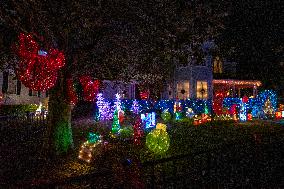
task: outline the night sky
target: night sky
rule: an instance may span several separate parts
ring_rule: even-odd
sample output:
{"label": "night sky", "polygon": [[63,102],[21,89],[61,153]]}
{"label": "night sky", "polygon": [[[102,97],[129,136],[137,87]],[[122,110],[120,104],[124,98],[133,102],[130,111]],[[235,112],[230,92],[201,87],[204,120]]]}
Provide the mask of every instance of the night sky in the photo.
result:
{"label": "night sky", "polygon": [[223,56],[239,63],[238,72],[238,78],[247,79],[259,79],[263,81],[265,87],[277,89],[283,88],[280,83],[281,79],[283,84],[283,77],[284,68],[280,66],[283,61],[283,19],[284,21],[283,12],[283,1],[263,1],[259,0],[253,1],[246,0],[244,1],[233,1],[231,14],[226,18],[225,27],[225,31],[220,36],[218,40]]}

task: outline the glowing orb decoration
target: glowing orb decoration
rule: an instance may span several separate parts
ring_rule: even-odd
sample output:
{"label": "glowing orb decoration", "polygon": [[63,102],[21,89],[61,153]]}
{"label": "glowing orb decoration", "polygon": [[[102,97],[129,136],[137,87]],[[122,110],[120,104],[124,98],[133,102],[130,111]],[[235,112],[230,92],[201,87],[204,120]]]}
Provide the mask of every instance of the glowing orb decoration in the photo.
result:
{"label": "glowing orb decoration", "polygon": [[167,125],[162,123],[157,123],[156,128],[156,129],[160,129],[166,131]]}
{"label": "glowing orb decoration", "polygon": [[161,117],[163,120],[163,121],[167,122],[171,120],[171,113],[167,110],[169,109],[167,109],[163,111],[161,115]]}
{"label": "glowing orb decoration", "polygon": [[149,149],[151,151],[156,154],[162,154],[166,152],[169,148],[170,144],[170,139],[167,132],[161,129],[153,129],[146,137],[146,145]]}

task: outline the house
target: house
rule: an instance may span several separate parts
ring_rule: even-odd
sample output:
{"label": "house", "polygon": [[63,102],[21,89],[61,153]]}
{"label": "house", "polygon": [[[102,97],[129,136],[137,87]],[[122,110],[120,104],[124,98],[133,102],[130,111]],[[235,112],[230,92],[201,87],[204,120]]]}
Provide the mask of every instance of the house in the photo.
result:
{"label": "house", "polygon": [[48,93],[46,92],[34,91],[29,89],[22,84],[16,77],[13,71],[9,70],[4,70],[6,71],[0,72],[0,90],[2,98],[2,104],[10,105],[15,104],[40,104],[40,102],[44,104],[47,104],[48,100]]}
{"label": "house", "polygon": [[210,42],[206,42],[202,45],[202,49],[204,56],[202,60],[198,62],[193,58],[188,58],[186,64],[180,64],[179,60],[175,60],[176,69],[175,69],[173,78],[168,84],[166,92],[165,91],[162,98],[169,99],[185,99],[192,98],[196,99],[213,100],[214,94],[219,91],[226,92],[227,96],[236,97],[241,97],[245,95],[255,97],[257,94],[257,88],[261,85],[261,81],[249,80],[240,80],[236,79],[237,63],[224,60],[217,56],[213,57],[210,53],[211,49],[217,48],[213,41]]}

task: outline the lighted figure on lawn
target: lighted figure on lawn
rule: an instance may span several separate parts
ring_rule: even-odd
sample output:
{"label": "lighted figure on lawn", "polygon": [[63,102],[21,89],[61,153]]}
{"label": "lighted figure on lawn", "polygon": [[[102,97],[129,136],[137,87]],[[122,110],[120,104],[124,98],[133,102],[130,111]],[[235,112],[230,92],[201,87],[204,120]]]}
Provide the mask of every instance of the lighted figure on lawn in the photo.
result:
{"label": "lighted figure on lawn", "polygon": [[239,117],[240,121],[242,121],[243,122],[247,120],[247,112],[246,103],[242,102],[241,102],[240,106],[240,110]]}
{"label": "lighted figure on lawn", "polygon": [[156,154],[162,154],[166,152],[169,148],[170,144],[170,139],[168,134],[166,130],[164,130],[164,127],[160,127],[158,130],[157,128],[151,131],[146,137],[146,145],[150,151],[151,151]]}
{"label": "lighted figure on lawn", "polygon": [[168,122],[171,120],[171,114],[168,109],[166,109],[162,112],[161,117],[163,120],[163,121]]}
{"label": "lighted figure on lawn", "polygon": [[231,116],[234,121],[238,120],[237,119],[237,104],[233,104],[230,108],[230,110],[229,111]]}
{"label": "lighted figure on lawn", "polygon": [[141,118],[142,122],[146,123],[145,124],[145,128],[147,129],[155,127],[156,123],[156,113],[154,112],[150,112],[152,113],[141,114]]}
{"label": "lighted figure on lawn", "polygon": [[175,118],[176,120],[180,120],[182,117],[182,112],[181,114],[182,109],[181,104],[180,102],[175,102],[174,105],[174,110]]}
{"label": "lighted figure on lawn", "polygon": [[115,134],[113,133],[118,133],[120,129],[120,123],[122,123],[124,119],[124,113],[121,108],[121,104],[120,95],[118,94],[116,94],[116,101],[113,103],[115,104],[114,107],[115,110],[113,116],[112,133]]}
{"label": "lighted figure on lawn", "polygon": [[188,108],[186,112],[186,117],[191,118],[193,118],[195,115],[194,110],[193,112],[192,108]]}

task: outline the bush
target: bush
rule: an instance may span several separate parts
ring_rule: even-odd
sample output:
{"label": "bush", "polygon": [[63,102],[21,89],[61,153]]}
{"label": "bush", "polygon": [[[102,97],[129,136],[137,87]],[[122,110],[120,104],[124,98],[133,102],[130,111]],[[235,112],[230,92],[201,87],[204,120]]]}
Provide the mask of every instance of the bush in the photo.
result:
{"label": "bush", "polygon": [[34,104],[27,104],[25,105],[2,105],[0,108],[0,115],[25,115],[27,111],[28,112],[35,112],[38,107],[38,105]]}

